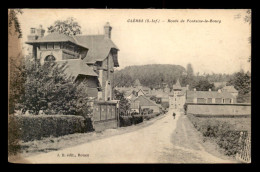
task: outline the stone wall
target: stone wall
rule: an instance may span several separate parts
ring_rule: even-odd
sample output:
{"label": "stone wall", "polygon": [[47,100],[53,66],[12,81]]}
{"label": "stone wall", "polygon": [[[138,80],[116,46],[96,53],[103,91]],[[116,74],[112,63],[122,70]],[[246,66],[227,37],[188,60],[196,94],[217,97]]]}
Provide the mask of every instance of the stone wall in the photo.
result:
{"label": "stone wall", "polygon": [[187,104],[187,109],[186,113],[188,114],[201,115],[251,115],[251,105],[243,104]]}

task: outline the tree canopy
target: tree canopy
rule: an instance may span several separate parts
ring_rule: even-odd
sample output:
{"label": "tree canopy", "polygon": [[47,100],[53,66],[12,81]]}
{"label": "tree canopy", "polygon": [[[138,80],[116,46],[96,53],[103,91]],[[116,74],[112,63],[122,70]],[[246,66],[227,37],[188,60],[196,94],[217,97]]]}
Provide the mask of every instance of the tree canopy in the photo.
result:
{"label": "tree canopy", "polygon": [[250,103],[251,101],[251,74],[249,72],[245,73],[244,71],[240,71],[240,72],[235,73],[233,77],[228,81],[227,85],[233,85],[235,89],[239,90],[238,91],[238,95],[237,100],[238,103]]}
{"label": "tree canopy", "polygon": [[22,94],[16,106],[16,110],[22,110],[23,114],[28,110],[31,114],[38,115],[40,111],[46,114],[61,114],[88,116],[90,113],[87,96],[84,82],[79,83],[75,83],[73,78],[66,75],[64,71],[65,71],[67,67],[67,63],[60,65],[54,62],[47,62],[42,65],[37,61],[33,61],[27,60],[26,63],[25,68],[23,71],[26,78],[24,85],[24,94]]}
{"label": "tree canopy", "polygon": [[126,114],[127,112],[130,108],[130,102],[124,97],[124,93],[120,92],[119,91],[115,89],[114,91],[114,95],[116,100],[120,100],[119,103],[119,114]]}
{"label": "tree canopy", "polygon": [[54,24],[49,27],[48,26],[48,31],[49,33],[56,32],[62,33],[70,36],[81,34],[81,27],[78,23],[75,18],[70,17],[65,20],[58,20],[54,22]]}

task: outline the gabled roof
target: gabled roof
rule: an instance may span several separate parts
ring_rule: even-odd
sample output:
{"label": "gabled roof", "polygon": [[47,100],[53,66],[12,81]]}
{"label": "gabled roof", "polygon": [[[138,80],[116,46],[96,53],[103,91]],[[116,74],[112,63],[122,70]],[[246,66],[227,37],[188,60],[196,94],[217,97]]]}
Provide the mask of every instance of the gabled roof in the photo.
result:
{"label": "gabled roof", "polygon": [[[107,38],[106,39],[104,35],[77,35],[79,36],[75,36],[75,38],[77,41],[79,43],[89,48],[89,50],[86,57],[84,59],[85,62],[88,63],[92,63],[96,61],[102,61],[108,56],[111,49],[114,49],[119,50],[117,46],[115,45],[111,39]],[[115,66],[119,66],[117,59],[116,57],[114,60]]]}
{"label": "gabled roof", "polygon": [[235,97],[231,94],[227,92],[210,91],[209,91],[187,91],[187,98],[233,98]]}
{"label": "gabled roof", "polygon": [[222,88],[222,90],[227,92],[234,93],[238,93],[238,91],[233,87],[235,86],[226,86]]}
{"label": "gabled roof", "polygon": [[57,32],[53,32],[43,37],[36,40],[31,40],[26,42],[26,43],[31,44],[35,43],[39,43],[56,42],[70,42],[80,46],[89,49],[84,45],[83,45],[76,40],[72,36],[68,36],[68,35]]}
{"label": "gabled roof", "polygon": [[140,102],[139,105],[142,106],[156,106],[160,107],[161,106],[157,104],[151,100],[150,100],[144,96],[143,95],[139,96],[132,101],[139,101]]}
{"label": "gabled roof", "polygon": [[140,91],[145,95],[144,91],[141,89],[140,89],[136,92],[139,93]]}
{"label": "gabled roof", "polygon": [[94,72],[92,68],[83,63],[81,59],[69,59],[71,60],[61,61],[57,61],[56,60],[57,64],[62,64],[67,63],[67,67],[65,71],[64,71],[68,76],[77,77],[79,75],[94,76],[98,76],[98,74]]}

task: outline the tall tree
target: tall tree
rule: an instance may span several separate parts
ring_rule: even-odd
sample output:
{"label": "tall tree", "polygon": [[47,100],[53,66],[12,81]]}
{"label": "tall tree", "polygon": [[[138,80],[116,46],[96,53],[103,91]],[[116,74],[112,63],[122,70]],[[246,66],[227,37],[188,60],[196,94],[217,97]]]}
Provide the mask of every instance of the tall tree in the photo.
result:
{"label": "tall tree", "polygon": [[194,75],[193,72],[193,68],[190,62],[189,64],[188,62],[187,66],[187,70],[186,68],[187,72],[187,74],[190,78],[191,77]]}
{"label": "tall tree", "polygon": [[227,85],[233,85],[235,89],[239,90],[238,91],[238,95],[237,100],[238,103],[250,103],[251,101],[251,74],[249,72],[245,73],[244,71],[240,71],[240,72],[235,73],[234,77],[228,81]]}
{"label": "tall tree", "polygon": [[24,88],[23,88],[25,80],[24,73],[24,59],[22,55],[21,54],[22,49],[21,48],[20,39],[22,36],[21,28],[20,27],[20,23],[18,19],[18,15],[22,15],[23,11],[19,9],[10,9],[8,12],[8,90],[8,106],[9,114],[13,114],[14,112],[15,106],[19,98],[23,93],[24,92]]}
{"label": "tall tree", "polygon": [[58,20],[54,22],[54,24],[49,27],[48,26],[48,31],[49,33],[56,32],[62,33],[70,36],[81,34],[81,27],[78,23],[75,18],[70,17],[65,20]]}
{"label": "tall tree", "polygon": [[59,114],[80,115],[86,117],[90,113],[88,104],[88,100],[84,83],[80,83],[74,82],[74,79],[66,75],[65,71],[67,67],[67,64],[59,65],[54,62],[47,62],[42,65],[37,61],[36,62],[27,60],[25,73],[26,77],[26,81],[24,85],[24,93],[21,97],[17,107],[18,110],[22,110],[23,114],[27,111],[37,116],[41,110],[42,111],[47,114]]}
{"label": "tall tree", "polygon": [[130,102],[124,97],[124,93],[119,92],[118,90],[114,90],[115,99],[117,100],[121,100],[119,102],[119,114],[126,114],[127,112],[130,108]]}
{"label": "tall tree", "polygon": [[13,25],[15,29],[16,34],[17,32],[18,34],[18,38],[21,38],[22,37],[22,33],[20,25],[20,23],[17,17],[18,15],[23,13],[24,12],[20,9],[10,9],[8,12],[8,34],[12,35],[14,33],[11,28],[12,28]]}

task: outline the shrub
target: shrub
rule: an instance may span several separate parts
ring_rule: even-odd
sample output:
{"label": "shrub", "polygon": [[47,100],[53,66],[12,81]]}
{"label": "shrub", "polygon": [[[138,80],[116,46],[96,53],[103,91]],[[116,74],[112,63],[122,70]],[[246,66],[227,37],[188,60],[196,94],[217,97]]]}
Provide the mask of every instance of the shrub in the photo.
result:
{"label": "shrub", "polygon": [[132,122],[133,124],[137,124],[143,122],[143,116],[141,115],[133,115],[132,118]]}
{"label": "shrub", "polygon": [[152,114],[153,113],[153,109],[149,109],[148,112],[148,114]]}
{"label": "shrub", "polygon": [[55,137],[76,133],[81,133],[93,130],[92,121],[81,116],[69,115],[32,115],[28,116],[21,115],[17,116],[13,116],[15,123],[13,123],[13,127],[20,130],[19,136],[15,133],[17,132],[10,133],[9,137],[11,138],[16,137],[16,139],[25,141],[31,141],[36,139],[40,139],[44,137],[54,136]]}
{"label": "shrub", "polygon": [[162,113],[157,113],[154,115],[158,116]]}
{"label": "shrub", "polygon": [[124,127],[132,125],[133,118],[132,120],[132,118],[134,117],[130,116],[121,116],[119,117],[120,121],[120,127]]}
{"label": "shrub", "polygon": [[152,114],[150,114],[144,115],[144,119],[146,120],[150,120],[150,119],[155,117],[157,115],[154,113]]}

